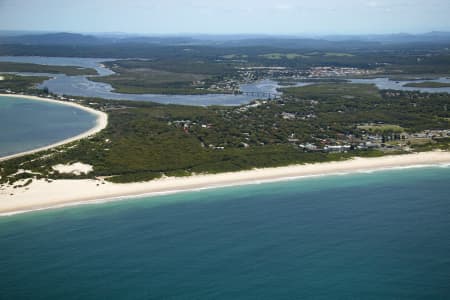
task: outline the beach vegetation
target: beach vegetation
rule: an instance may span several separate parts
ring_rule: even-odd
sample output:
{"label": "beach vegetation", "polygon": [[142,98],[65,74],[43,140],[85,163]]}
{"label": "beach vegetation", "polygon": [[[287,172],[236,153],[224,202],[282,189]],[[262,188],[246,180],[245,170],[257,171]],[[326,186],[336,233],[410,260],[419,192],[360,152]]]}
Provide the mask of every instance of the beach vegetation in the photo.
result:
{"label": "beach vegetation", "polygon": [[8,90],[12,92],[17,92],[15,93],[24,92],[31,94],[41,90],[36,87],[36,86],[44,81],[49,79],[49,77],[43,76],[23,76],[11,74],[2,74],[3,80],[0,80],[0,91],[4,92]]}
{"label": "beach vegetation", "polygon": [[443,88],[450,87],[450,83],[437,82],[433,81],[427,81],[425,82],[416,82],[408,83],[403,86],[408,87],[427,88]]}

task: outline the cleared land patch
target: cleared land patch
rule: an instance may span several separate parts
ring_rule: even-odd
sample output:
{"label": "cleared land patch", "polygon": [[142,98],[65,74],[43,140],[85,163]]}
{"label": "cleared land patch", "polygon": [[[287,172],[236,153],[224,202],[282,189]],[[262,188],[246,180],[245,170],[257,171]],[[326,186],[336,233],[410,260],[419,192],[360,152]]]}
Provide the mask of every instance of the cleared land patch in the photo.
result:
{"label": "cleared land patch", "polygon": [[308,58],[310,57],[301,54],[293,53],[267,53],[269,54],[265,54],[259,55],[260,57],[273,60],[289,59],[294,60],[292,59],[303,58]]}
{"label": "cleared land patch", "polygon": [[409,83],[404,85],[405,87],[409,87],[426,88],[439,88],[450,87],[450,83],[435,82],[433,81],[431,82],[427,82]]}
{"label": "cleared land patch", "polygon": [[25,72],[42,73],[46,73],[65,74],[69,76],[84,75],[99,75],[95,69],[72,66],[66,66],[44,65],[28,63],[4,62],[0,62],[0,72]]}

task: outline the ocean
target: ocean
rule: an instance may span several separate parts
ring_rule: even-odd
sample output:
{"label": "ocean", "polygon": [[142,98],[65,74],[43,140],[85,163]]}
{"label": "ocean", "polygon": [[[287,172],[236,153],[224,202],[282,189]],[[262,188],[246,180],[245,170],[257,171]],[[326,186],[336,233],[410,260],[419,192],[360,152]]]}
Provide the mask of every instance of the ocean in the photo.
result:
{"label": "ocean", "polygon": [[450,299],[450,166],[403,169],[329,176],[190,192],[156,197],[146,197],[33,212],[0,218],[0,299],[329,299]]}
{"label": "ocean", "polygon": [[96,122],[96,116],[83,110],[73,107],[65,105],[32,100],[24,98],[16,98],[5,96],[0,96],[0,157],[14,154],[46,146],[77,135],[82,133],[94,127]]}

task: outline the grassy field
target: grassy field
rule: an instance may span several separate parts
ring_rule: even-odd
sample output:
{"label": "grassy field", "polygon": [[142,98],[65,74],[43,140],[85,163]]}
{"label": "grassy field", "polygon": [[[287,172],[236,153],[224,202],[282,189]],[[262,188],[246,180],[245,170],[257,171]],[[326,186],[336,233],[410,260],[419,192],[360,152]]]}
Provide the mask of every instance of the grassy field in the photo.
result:
{"label": "grassy field", "polygon": [[201,74],[177,73],[153,69],[143,68],[129,69],[121,68],[120,70],[114,69],[120,73],[108,76],[93,78],[91,80],[109,83],[112,85],[116,92],[123,93],[131,93],[135,94],[146,93],[201,93],[201,91],[197,91],[193,89],[194,82],[205,80],[209,77]]}
{"label": "grassy field", "polygon": [[265,54],[259,55],[259,56],[266,59],[275,60],[280,60],[285,58],[286,59],[291,60],[299,58],[309,58],[309,56],[301,55],[303,54],[291,53],[267,53],[269,54]]}
{"label": "grassy field", "polygon": [[[235,71],[234,69],[224,64],[215,64],[197,60],[191,61],[173,61],[167,62],[144,60],[122,60],[104,63],[116,73],[110,76],[96,77],[90,79],[95,81],[108,83],[112,85],[116,92],[141,94],[145,93],[166,94],[201,94],[214,93],[215,91],[207,89],[212,85],[222,80],[229,74]],[[227,91],[216,91],[223,93]]]}
{"label": "grassy field", "polygon": [[439,88],[450,87],[450,83],[445,83],[439,82],[429,81],[427,82],[409,83],[404,85],[405,87],[409,87],[426,88]]}
{"label": "grassy field", "polygon": [[387,124],[373,124],[369,125],[359,125],[358,127],[359,129],[367,131],[371,133],[384,133],[391,132],[400,133],[405,131],[406,130],[402,127],[397,125]]}
{"label": "grassy field", "polygon": [[370,98],[371,99],[381,99],[381,95],[380,92],[376,86],[371,84],[350,84],[332,83],[327,84],[319,84],[306,86],[302,87],[288,88],[282,89],[286,96],[295,96],[331,99],[329,98],[348,99],[355,99],[359,98],[364,99]]}
{"label": "grassy field", "polygon": [[50,77],[38,76],[23,76],[8,74],[1,74],[0,76],[3,77],[3,80],[0,80],[0,90],[9,90],[17,92],[33,90],[37,84],[39,84],[48,79]]}
{"label": "grassy field", "polygon": [[244,54],[230,54],[222,56],[223,58],[228,59],[247,59],[248,57],[248,55]]}
{"label": "grassy field", "polygon": [[44,65],[28,63],[4,62],[0,62],[0,72],[25,72],[42,73],[46,73],[65,74],[70,76],[83,75],[98,75],[97,70],[90,68],[85,68],[73,66],[64,66]]}
{"label": "grassy field", "polygon": [[345,53],[331,52],[326,52],[325,55],[327,57],[353,57],[354,55],[349,53]]}

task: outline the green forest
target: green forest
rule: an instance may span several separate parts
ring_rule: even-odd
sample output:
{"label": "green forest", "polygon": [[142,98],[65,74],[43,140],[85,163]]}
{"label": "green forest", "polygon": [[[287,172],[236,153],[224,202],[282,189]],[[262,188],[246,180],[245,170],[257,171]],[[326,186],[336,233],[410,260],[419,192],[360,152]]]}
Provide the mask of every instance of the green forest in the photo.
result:
{"label": "green forest", "polygon": [[[93,137],[51,150],[2,162],[0,166],[1,183],[5,183],[36,176],[50,179],[65,178],[88,178],[103,177],[107,180],[123,183],[148,180],[164,176],[184,176],[196,173],[214,173],[268,167],[347,159],[354,156],[376,156],[426,150],[438,148],[449,149],[449,138],[438,133],[446,134],[450,127],[450,113],[447,109],[450,99],[448,94],[430,94],[381,90],[371,85],[340,83],[323,83],[309,86],[285,89],[283,98],[271,101],[261,100],[237,107],[223,107],[219,106],[203,107],[79,98],[79,103],[108,112],[109,123],[106,129]],[[95,170],[87,175],[76,176],[68,174],[60,174],[52,170],[52,165],[72,163],[78,161],[92,165]],[[424,139],[415,138],[413,134],[433,130],[437,136]],[[348,146],[345,151],[328,151],[328,146]],[[360,146],[371,143],[369,138],[380,138],[375,147]],[[14,175],[20,167],[33,172]],[[400,131],[409,136],[407,141],[399,135]]]}

